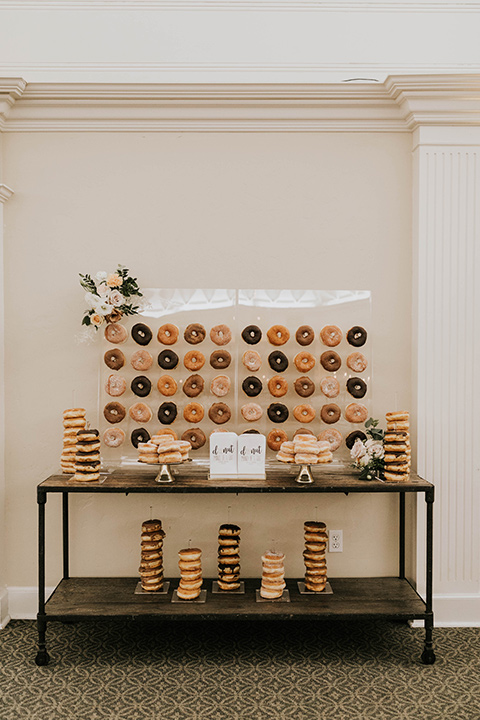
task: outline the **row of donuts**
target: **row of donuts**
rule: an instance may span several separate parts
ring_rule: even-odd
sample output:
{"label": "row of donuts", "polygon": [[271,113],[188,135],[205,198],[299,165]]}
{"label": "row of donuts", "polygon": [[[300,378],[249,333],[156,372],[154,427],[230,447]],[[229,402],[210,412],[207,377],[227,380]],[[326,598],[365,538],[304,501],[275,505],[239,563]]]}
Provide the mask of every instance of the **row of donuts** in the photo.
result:
{"label": "row of donuts", "polygon": [[[343,331],[337,325],[325,325],[320,332],[320,339],[325,346],[332,347],[339,345],[343,338]],[[164,345],[173,345],[178,341],[180,334],[179,328],[171,322],[161,325],[157,333],[157,340]],[[184,332],[184,339],[187,343],[196,345],[204,341],[207,334],[205,327],[199,323],[192,323],[187,326]],[[218,324],[211,328],[209,335],[212,342],[219,346],[227,345],[232,339],[232,332],[226,324]],[[149,326],[144,323],[136,323],[131,330],[132,339],[141,346],[146,346],[152,341],[153,333]],[[290,338],[290,332],[284,325],[273,325],[266,333],[269,342],[276,346],[284,345]],[[126,341],[128,337],[127,330],[121,325],[117,323],[110,323],[105,330],[105,339],[114,344],[120,344]],[[367,332],[362,326],[353,326],[346,334],[347,342],[354,347],[362,347],[367,341]],[[302,346],[309,346],[315,340],[315,332],[310,325],[302,325],[296,330],[295,339]],[[263,336],[262,330],[256,325],[248,325],[241,332],[242,339],[248,344],[253,345],[258,344]]]}
{"label": "row of donuts", "polygon": [[[127,412],[125,406],[117,401],[113,401],[106,404],[103,411],[104,418],[111,424],[116,424],[125,419]],[[214,423],[220,425],[231,420],[232,412],[229,406],[222,402],[212,404],[208,410],[208,417]],[[344,418],[351,423],[364,423],[368,416],[368,411],[365,405],[358,403],[351,403],[344,409]],[[137,402],[130,407],[128,413],[132,420],[139,423],[149,423],[153,416],[153,410],[145,403]],[[195,402],[188,402],[183,409],[183,418],[188,422],[195,424],[202,421],[205,415],[205,409],[201,403]],[[158,420],[164,425],[169,425],[175,421],[178,415],[178,406],[173,402],[169,401],[161,404],[157,411]],[[268,418],[273,422],[280,423],[287,421],[290,415],[290,411],[287,406],[282,403],[271,403],[266,410]],[[333,424],[339,421],[341,417],[341,409],[336,403],[329,403],[322,406],[320,413],[321,420],[327,424]],[[303,423],[308,423],[314,420],[317,414],[315,408],[309,404],[301,404],[293,407],[293,415],[296,420]],[[257,422],[263,415],[263,409],[258,403],[250,402],[241,406],[240,411],[243,419],[249,422]]]}
{"label": "row of donuts", "polygon": [[[206,383],[200,374],[193,374],[185,379],[182,385],[182,391],[188,397],[196,397],[203,393]],[[127,381],[120,374],[112,374],[107,377],[105,384],[105,392],[112,397],[121,397],[127,389]],[[138,397],[147,397],[152,391],[152,382],[147,376],[138,375],[130,383],[130,390]],[[231,379],[225,375],[219,375],[212,379],[210,386],[210,392],[217,397],[224,397],[229,393],[231,386]],[[257,397],[263,392],[263,382],[257,376],[247,376],[242,382],[241,386],[244,393],[249,397]],[[269,379],[267,383],[268,390],[273,397],[281,397],[287,394],[289,387],[288,381],[283,377],[278,375]],[[316,386],[313,380],[306,376],[302,376],[293,383],[294,390],[299,396],[305,398],[315,394]],[[364,397],[367,391],[367,385],[363,379],[356,377],[347,379],[346,386],[347,392],[353,397],[357,399]],[[172,376],[162,375],[157,382],[157,389],[164,396],[172,396],[176,394],[178,389],[178,383]],[[338,396],[341,388],[338,380],[334,377],[324,377],[320,383],[320,389],[325,397],[334,398]]]}
{"label": "row of donuts", "polygon": [[[313,354],[307,351],[299,351],[292,360],[298,372],[308,372],[313,369],[316,363],[316,359]],[[330,350],[321,354],[319,361],[323,368],[329,372],[336,372],[342,367],[342,359],[337,352]],[[196,349],[185,353],[182,364],[189,370],[198,371],[205,365],[206,359],[204,354]],[[180,359],[178,354],[174,350],[162,350],[157,357],[157,362],[160,368],[167,370],[174,370],[179,365]],[[267,360],[271,369],[279,373],[284,372],[289,366],[289,359],[282,351],[276,350],[269,354]],[[356,351],[349,354],[346,360],[347,367],[353,372],[358,373],[364,372],[368,366],[368,361],[363,353]],[[133,368],[143,372],[149,370],[153,363],[153,356],[147,351],[138,351],[132,355],[131,363]],[[119,348],[106,351],[104,358],[104,362],[110,369],[119,370],[125,365],[125,355]],[[214,369],[225,369],[229,367],[232,359],[230,353],[225,350],[211,352],[209,362]],[[243,353],[242,360],[244,367],[253,372],[259,371],[262,363],[262,359],[259,353],[253,350],[249,350]]]}

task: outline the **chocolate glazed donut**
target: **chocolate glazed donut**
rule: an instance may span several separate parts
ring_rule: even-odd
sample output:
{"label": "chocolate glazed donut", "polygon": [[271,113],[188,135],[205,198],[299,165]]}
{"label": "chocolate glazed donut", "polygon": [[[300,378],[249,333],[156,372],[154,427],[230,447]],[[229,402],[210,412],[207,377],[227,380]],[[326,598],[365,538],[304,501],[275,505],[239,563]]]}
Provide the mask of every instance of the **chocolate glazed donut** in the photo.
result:
{"label": "chocolate glazed donut", "polygon": [[151,382],[148,377],[144,376],[137,376],[132,380],[131,385],[131,389],[136,396],[140,397],[144,397],[148,396],[151,390]]}
{"label": "chocolate glazed donut", "polygon": [[361,431],[357,430],[359,431],[354,431],[352,432],[346,437],[345,442],[347,447],[351,450],[356,440],[356,439],[360,439],[363,443],[367,438],[366,434]]}
{"label": "chocolate glazed donut", "polygon": [[179,359],[178,355],[172,350],[164,350],[158,354],[158,364],[161,368],[166,369],[174,369],[178,365]]}
{"label": "chocolate glazed donut", "polygon": [[189,429],[184,432],[181,437],[182,440],[190,442],[193,450],[199,449],[205,445],[206,439],[205,433],[199,428],[192,428],[194,429]]}
{"label": "chocolate glazed donut", "polygon": [[289,364],[288,359],[284,353],[278,350],[270,353],[268,357],[268,361],[270,366],[274,371],[278,372],[282,372],[286,370]]}
{"label": "chocolate glazed donut", "polygon": [[354,377],[348,379],[346,384],[347,390],[353,397],[357,399],[362,398],[365,396],[367,390],[367,386],[364,380],[358,377]]}
{"label": "chocolate glazed donut", "polygon": [[263,389],[263,385],[260,379],[254,376],[249,376],[243,380],[242,384],[242,388],[246,395],[250,397],[255,397],[259,395]]}
{"label": "chocolate glazed donut", "polygon": [[132,431],[131,436],[131,442],[134,447],[138,448],[139,443],[145,443],[149,441],[151,436],[148,431],[144,428],[139,428]]}
{"label": "chocolate glazed donut", "polygon": [[152,339],[152,331],[146,324],[142,323],[137,323],[132,327],[131,332],[132,337],[135,342],[140,345],[144,346],[149,344]]}
{"label": "chocolate glazed donut", "polygon": [[165,402],[159,407],[157,415],[159,420],[162,424],[169,424],[173,423],[177,416],[177,407],[175,403],[171,402]]}
{"label": "chocolate glazed donut", "polygon": [[268,416],[271,421],[277,423],[283,423],[288,419],[289,415],[289,411],[287,407],[283,404],[279,403],[273,403],[268,407],[267,412]]}
{"label": "chocolate glazed donut", "polygon": [[351,345],[355,347],[359,347],[363,346],[366,342],[367,338],[367,331],[363,327],[359,326],[354,326],[347,332],[347,342]]}
{"label": "chocolate glazed donut", "polygon": [[321,365],[325,368],[324,369],[330,372],[334,372],[338,370],[341,366],[341,359],[337,352],[333,351],[327,351],[323,353],[320,358]]}
{"label": "chocolate glazed donut", "polygon": [[262,332],[258,326],[254,325],[250,325],[245,327],[241,334],[244,341],[249,344],[254,345],[261,341],[262,336]]}

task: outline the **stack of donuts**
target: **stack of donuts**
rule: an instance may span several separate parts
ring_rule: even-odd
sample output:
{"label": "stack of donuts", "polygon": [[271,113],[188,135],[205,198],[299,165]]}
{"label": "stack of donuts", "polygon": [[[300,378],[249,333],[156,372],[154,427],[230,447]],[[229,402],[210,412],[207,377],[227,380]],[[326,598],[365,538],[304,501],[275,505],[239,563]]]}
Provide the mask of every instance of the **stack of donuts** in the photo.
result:
{"label": "stack of donuts", "polygon": [[165,533],[162,529],[162,522],[158,519],[153,519],[142,522],[141,547],[141,558],[139,572],[141,579],[141,586],[143,590],[151,592],[160,591],[163,587],[164,574],[163,567],[163,540]]}
{"label": "stack of donuts", "polygon": [[322,464],[332,462],[333,458],[329,441],[318,441],[314,435],[304,434],[297,434],[292,441],[283,442],[277,455],[277,459],[283,462],[288,463],[305,464],[309,465],[314,464]]}
{"label": "stack of donuts", "polygon": [[232,591],[240,588],[240,584],[239,580],[240,574],[240,558],[239,554],[240,532],[240,527],[233,524],[222,524],[219,529],[219,533],[218,540],[219,544],[218,551],[218,585],[221,590]]}
{"label": "stack of donuts", "polygon": [[179,558],[180,578],[179,585],[177,589],[177,596],[182,600],[193,600],[199,597],[203,581],[202,579],[201,558],[202,551],[197,548],[187,548],[179,551]]}
{"label": "stack of donuts", "polygon": [[189,441],[181,440],[177,440],[170,435],[160,434],[162,435],[154,435],[147,443],[138,443],[139,458],[139,462],[150,464],[177,464],[189,459],[189,452],[192,446]]}
{"label": "stack of donuts", "polygon": [[278,599],[282,597],[283,591],[286,586],[284,578],[285,573],[284,568],[284,553],[268,552],[262,556],[262,577],[260,591],[260,596],[265,599]]}
{"label": "stack of donuts", "polygon": [[75,470],[75,461],[77,441],[77,434],[78,430],[84,429],[86,425],[86,410],[83,408],[73,408],[63,411],[63,446],[61,458],[61,467],[62,473],[74,474]]}
{"label": "stack of donuts", "polygon": [[77,441],[75,461],[75,472],[74,479],[81,481],[94,481],[99,480],[100,474],[100,444],[99,431],[95,429],[82,429],[77,432]]}
{"label": "stack of donuts", "polygon": [[307,590],[315,592],[320,592],[324,590],[327,582],[326,552],[327,536],[325,523],[321,522],[308,521],[304,523],[305,547],[303,554],[305,566],[305,586]]}
{"label": "stack of donuts", "polygon": [[387,428],[384,438],[384,459],[385,465],[384,476],[387,481],[396,482],[408,481],[411,467],[411,451],[409,427],[409,413],[406,411],[392,412],[386,414]]}

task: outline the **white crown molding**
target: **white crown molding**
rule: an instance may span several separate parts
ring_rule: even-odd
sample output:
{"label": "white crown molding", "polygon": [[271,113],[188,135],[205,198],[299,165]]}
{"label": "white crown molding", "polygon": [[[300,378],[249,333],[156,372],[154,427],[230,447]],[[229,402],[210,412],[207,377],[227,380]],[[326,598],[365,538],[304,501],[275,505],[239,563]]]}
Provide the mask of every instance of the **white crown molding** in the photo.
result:
{"label": "white crown molding", "polygon": [[233,12],[244,11],[297,12],[301,11],[312,12],[356,12],[360,13],[369,12],[436,13],[440,12],[455,13],[472,13],[480,11],[480,3],[476,0],[469,0],[444,2],[436,0],[425,0],[421,2],[394,0],[0,0],[0,9],[21,10],[103,11],[107,10],[124,11],[228,11]]}
{"label": "white crown molding", "polygon": [[14,195],[14,191],[9,187],[7,185],[3,184],[0,183],[0,203],[3,203],[2,204],[8,200]]}
{"label": "white crown molding", "polygon": [[0,97],[7,109],[0,117],[0,130],[5,132],[122,131],[270,132],[411,132],[421,127],[480,127],[480,74],[448,75],[402,75],[388,77],[384,83],[280,84],[242,84],[70,83],[26,83],[17,79],[0,81]]}

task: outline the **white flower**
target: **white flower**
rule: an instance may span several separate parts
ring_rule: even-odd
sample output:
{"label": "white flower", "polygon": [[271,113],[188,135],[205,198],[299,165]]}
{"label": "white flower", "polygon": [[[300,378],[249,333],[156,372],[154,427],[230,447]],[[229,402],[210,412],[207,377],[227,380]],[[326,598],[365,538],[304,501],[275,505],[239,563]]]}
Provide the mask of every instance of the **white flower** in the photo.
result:
{"label": "white flower", "polygon": [[99,284],[107,279],[107,272],[105,271],[100,271],[95,274],[95,279]]}
{"label": "white flower", "polygon": [[362,456],[358,461],[358,464],[362,467],[366,467],[370,462],[370,458],[367,453],[366,455]]}
{"label": "white flower", "polygon": [[99,301],[99,297],[90,292],[87,292],[84,299],[88,309],[95,309],[96,306]]}
{"label": "white flower", "polygon": [[121,293],[117,290],[112,290],[114,291],[111,291],[108,297],[108,302],[115,307],[118,307],[124,303],[125,299]]}
{"label": "white flower", "polygon": [[105,282],[101,282],[98,286],[97,288],[98,294],[102,297],[106,297],[110,290],[109,288]]}
{"label": "white flower", "polygon": [[360,460],[363,457],[367,455],[367,451],[362,441],[358,438],[357,438],[350,452],[352,458],[356,461]]}
{"label": "white flower", "polygon": [[102,302],[95,305],[94,309],[97,314],[105,316],[109,314],[111,311],[111,307],[108,303],[104,302]]}
{"label": "white flower", "polygon": [[383,458],[384,454],[383,444],[380,442],[372,439],[368,439],[365,443],[368,453],[371,458]]}

